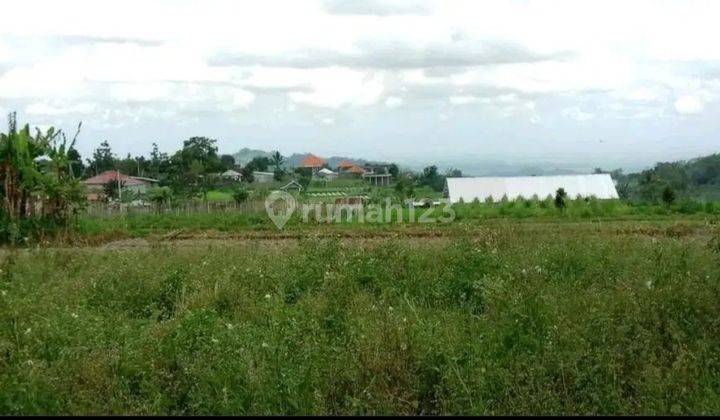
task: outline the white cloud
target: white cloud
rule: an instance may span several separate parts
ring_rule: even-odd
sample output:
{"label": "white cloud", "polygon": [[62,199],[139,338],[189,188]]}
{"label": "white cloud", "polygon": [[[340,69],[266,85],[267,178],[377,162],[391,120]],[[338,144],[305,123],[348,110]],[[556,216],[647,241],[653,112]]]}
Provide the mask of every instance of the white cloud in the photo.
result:
{"label": "white cloud", "polygon": [[562,110],[561,114],[566,117],[582,122],[589,121],[595,118],[595,114],[587,112],[582,111],[579,107],[569,107],[571,108],[566,108]]}
{"label": "white cloud", "polygon": [[43,102],[29,104],[25,109],[25,112],[29,115],[51,116],[55,116],[71,114],[92,114],[98,110],[98,105],[91,103],[80,103],[68,106],[58,102],[53,103]]}
{"label": "white cloud", "polygon": [[[619,121],[661,119],[677,114],[704,113],[720,96],[720,28],[715,21],[720,12],[720,1],[587,0],[520,1],[490,0],[268,0],[260,2],[209,0],[200,4],[196,2],[125,0],[70,0],[60,3],[47,0],[12,1],[2,10],[9,16],[33,16],[32,26],[20,19],[7,19],[0,30],[0,108],[24,110],[37,118],[80,115],[107,128],[164,119],[166,129],[182,122],[211,130],[225,121],[233,128],[256,127],[255,121],[272,121],[279,137],[288,137],[282,130],[298,134],[298,119],[335,110],[360,113],[368,119],[343,118],[333,122],[338,126],[350,120],[376,127],[372,111],[395,110],[387,116],[401,121],[422,112],[427,122],[473,115],[473,121],[501,121],[499,131],[513,131],[520,122],[552,121],[555,116],[604,125],[610,118]],[[471,122],[464,121],[457,132],[470,131]]]}
{"label": "white cloud", "polygon": [[396,108],[402,105],[404,101],[403,100],[402,98],[392,96],[387,98],[385,102],[385,106],[388,108]]}
{"label": "white cloud", "polygon": [[675,100],[674,106],[677,112],[681,114],[696,114],[702,112],[705,106],[702,100],[695,96],[689,95],[684,95]]}
{"label": "white cloud", "polygon": [[367,73],[359,71],[340,68],[328,68],[317,72],[306,73],[313,75],[308,80],[312,90],[308,92],[301,91],[289,93],[290,99],[299,104],[304,104],[318,107],[333,108],[344,106],[365,106],[377,103],[384,90],[382,73]]}
{"label": "white cloud", "polygon": [[482,103],[485,98],[473,96],[452,96],[448,99],[452,105],[466,105],[471,104]]}

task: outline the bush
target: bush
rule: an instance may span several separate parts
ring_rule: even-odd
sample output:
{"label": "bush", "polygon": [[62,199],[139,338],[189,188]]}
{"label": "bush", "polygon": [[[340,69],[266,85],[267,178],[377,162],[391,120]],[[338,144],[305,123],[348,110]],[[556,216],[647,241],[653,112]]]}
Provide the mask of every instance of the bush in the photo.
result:
{"label": "bush", "polygon": [[233,198],[237,204],[240,204],[248,200],[249,195],[248,191],[244,188],[240,187],[233,192]]}
{"label": "bush", "polygon": [[566,202],[567,194],[563,188],[559,188],[556,193],[554,200],[554,203],[555,207],[562,210],[566,207]]}

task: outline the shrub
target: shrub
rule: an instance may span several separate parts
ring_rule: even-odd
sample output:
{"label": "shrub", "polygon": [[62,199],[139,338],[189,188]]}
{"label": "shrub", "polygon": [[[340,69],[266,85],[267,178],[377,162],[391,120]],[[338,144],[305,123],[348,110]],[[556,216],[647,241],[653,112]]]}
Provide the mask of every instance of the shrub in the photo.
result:
{"label": "shrub", "polygon": [[562,209],[566,208],[567,203],[566,202],[567,194],[563,188],[559,188],[556,192],[555,198],[554,199],[554,203],[555,207],[562,210]]}
{"label": "shrub", "polygon": [[233,192],[233,199],[234,199],[236,203],[240,204],[248,200],[249,195],[248,191],[244,188],[240,187]]}

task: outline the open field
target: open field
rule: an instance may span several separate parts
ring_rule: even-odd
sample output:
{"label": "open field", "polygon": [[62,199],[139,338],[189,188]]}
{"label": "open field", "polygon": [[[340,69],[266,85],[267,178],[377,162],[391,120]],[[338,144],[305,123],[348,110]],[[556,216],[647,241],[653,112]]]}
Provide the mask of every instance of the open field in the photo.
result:
{"label": "open field", "polygon": [[[326,224],[327,209],[321,210],[319,222],[315,213],[310,214],[307,223],[302,220],[301,212],[296,211],[284,227],[284,231],[306,234],[357,231],[367,231],[384,235],[388,227],[392,233],[410,230],[456,231],[481,224],[510,222],[514,223],[599,222],[621,221],[637,223],[661,222],[665,223],[677,220],[705,223],[718,223],[720,219],[720,205],[713,203],[682,202],[673,206],[643,205],[631,205],[618,200],[596,201],[573,200],[568,202],[566,209],[559,210],[551,203],[532,201],[489,204],[483,203],[456,204],[452,206],[455,216],[453,223],[443,223],[436,220],[448,215],[442,205],[429,210],[416,208],[413,214],[406,208],[383,213],[383,221],[359,223],[357,216],[349,220],[344,217],[338,223]],[[262,234],[275,234],[277,229],[268,217],[263,202],[250,202],[242,204],[240,211],[232,206],[228,208],[208,211],[204,205],[190,212],[180,208],[157,214],[151,210],[142,213],[114,214],[107,216],[81,216],[78,220],[74,233],[67,238],[60,237],[58,241],[75,244],[82,243],[96,244],[119,239],[174,234],[204,234],[209,231],[232,233],[256,232]],[[437,219],[432,223],[408,223],[410,219],[417,220],[423,215]],[[399,213],[402,223],[397,223]]]}
{"label": "open field", "polygon": [[492,219],[443,226],[392,226],[276,231],[244,229],[181,233],[171,242],[151,234],[94,247],[10,249],[0,252],[0,409],[1,413],[278,414],[366,413],[441,414],[716,414],[720,412],[720,227],[712,217],[678,217],[645,221]]}

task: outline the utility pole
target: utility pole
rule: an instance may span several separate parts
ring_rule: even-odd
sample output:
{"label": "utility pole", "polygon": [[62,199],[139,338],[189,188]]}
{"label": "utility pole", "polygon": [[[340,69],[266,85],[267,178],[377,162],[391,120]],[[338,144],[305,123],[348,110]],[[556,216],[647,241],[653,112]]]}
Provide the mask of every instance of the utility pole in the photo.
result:
{"label": "utility pole", "polygon": [[116,177],[118,189],[118,198],[120,202],[122,198],[122,193],[121,189],[120,174],[119,170],[116,170]]}

